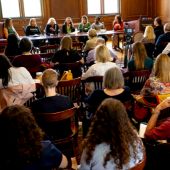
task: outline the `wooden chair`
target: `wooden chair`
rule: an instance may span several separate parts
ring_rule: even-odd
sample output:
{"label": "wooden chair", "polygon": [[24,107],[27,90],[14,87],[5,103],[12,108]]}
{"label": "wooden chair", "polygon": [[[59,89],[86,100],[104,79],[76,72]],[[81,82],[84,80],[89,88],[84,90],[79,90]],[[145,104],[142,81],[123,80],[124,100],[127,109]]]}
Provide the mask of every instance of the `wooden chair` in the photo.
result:
{"label": "wooden chair", "polygon": [[80,77],[72,80],[60,81],[59,80],[58,86],[57,84],[56,89],[57,93],[64,95],[69,96],[71,101],[74,103],[77,103],[79,106],[80,102],[80,89],[81,79]]}
{"label": "wooden chair", "polygon": [[55,53],[40,53],[41,59],[41,61],[46,63],[50,63],[51,60],[54,54]]}
{"label": "wooden chair", "polygon": [[132,170],[143,170],[145,166],[146,162],[146,154],[144,154],[144,156],[143,160],[142,160],[137,164],[133,167],[129,169]]}
{"label": "wooden chair", "polygon": [[58,50],[59,46],[58,44],[52,45],[46,44],[48,45],[40,46],[40,52],[43,53],[54,53]]}
{"label": "wooden chair", "polygon": [[[76,113],[76,109],[74,106],[73,108],[58,112],[52,113],[43,113],[39,115],[40,118],[44,125],[42,128],[47,134],[52,141],[66,156],[70,158],[75,154],[75,150],[78,143],[77,139],[78,135],[78,121]],[[54,134],[58,132],[56,131],[55,131],[51,128],[50,130],[49,128],[60,123],[60,124],[64,121],[68,121],[66,120],[70,120],[69,123],[71,131],[71,134],[69,134],[64,138],[60,139],[55,137],[56,135]],[[58,129],[58,131],[64,131],[64,126],[63,129]],[[54,132],[50,132],[51,129]],[[70,122],[71,120],[71,124]],[[42,127],[42,124],[41,125]],[[52,135],[53,134],[55,135]]]}
{"label": "wooden chair", "polygon": [[130,87],[132,93],[139,93],[140,91],[143,87],[146,81],[149,77],[151,72],[148,70],[142,70],[138,71],[130,71],[124,74],[124,79],[125,77],[126,82],[125,84]]}

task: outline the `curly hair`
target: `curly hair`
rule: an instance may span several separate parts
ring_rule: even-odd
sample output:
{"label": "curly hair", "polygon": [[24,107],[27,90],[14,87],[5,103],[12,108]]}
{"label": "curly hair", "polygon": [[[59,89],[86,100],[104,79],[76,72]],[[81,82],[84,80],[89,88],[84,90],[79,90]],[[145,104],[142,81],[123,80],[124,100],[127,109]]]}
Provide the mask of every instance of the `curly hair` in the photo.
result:
{"label": "curly hair", "polygon": [[5,169],[7,170],[12,168],[13,169],[22,169],[23,167],[39,160],[41,151],[42,149],[41,142],[43,139],[44,134],[38,126],[30,110],[23,106],[16,105],[5,108],[0,115],[0,134],[1,138],[0,143],[0,169]]}
{"label": "curly hair", "polygon": [[136,159],[137,155],[136,143],[139,139],[130,122],[127,115],[125,108],[121,102],[115,99],[109,98],[104,100],[97,110],[92,122],[89,132],[85,140],[84,139],[83,147],[86,148],[87,157],[86,158],[86,163],[89,164],[96,146],[102,143],[106,143],[106,144],[110,145],[110,151],[106,156],[104,159],[104,163],[103,166],[105,167],[107,163],[110,159],[113,159],[117,169],[122,169],[123,165],[129,162],[130,158],[130,152],[129,145],[130,147],[131,145]]}

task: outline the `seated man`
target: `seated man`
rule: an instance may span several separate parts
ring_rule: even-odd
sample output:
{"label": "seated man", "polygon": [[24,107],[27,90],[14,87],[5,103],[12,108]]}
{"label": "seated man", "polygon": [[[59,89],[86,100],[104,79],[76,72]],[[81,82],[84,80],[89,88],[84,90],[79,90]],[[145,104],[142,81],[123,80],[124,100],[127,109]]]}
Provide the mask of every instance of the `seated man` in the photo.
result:
{"label": "seated man", "polygon": [[170,117],[163,118],[160,120],[159,120],[162,116],[163,112],[160,112],[163,110],[169,107],[170,107],[170,99],[169,97],[166,99],[157,106],[154,111],[147,125],[147,127],[145,133],[145,137],[146,139],[161,140],[169,140],[170,138]]}
{"label": "seated man", "polygon": [[[90,65],[94,64],[96,59],[95,56],[95,49],[93,49],[89,51],[87,56],[86,59],[86,64]],[[105,45],[105,40],[101,37],[99,37],[96,42],[96,46],[101,45]],[[115,55],[111,49],[109,49],[110,54],[113,59],[113,62],[115,62],[117,58],[116,53]]]}
{"label": "seated man", "polygon": [[[58,75],[56,71],[52,69],[48,69],[44,71],[42,77],[42,84],[44,88],[45,93],[45,97],[35,101],[32,104],[32,111],[37,119],[37,120],[40,125],[45,131],[49,136],[52,135],[56,137],[57,138],[63,138],[67,136],[68,136],[69,133],[71,133],[70,124],[70,120],[62,122],[63,123],[52,126],[48,127],[40,121],[41,119],[41,113],[52,113],[66,110],[73,107],[73,104],[67,96],[59,95],[61,94],[56,93],[56,87],[58,83]],[[50,134],[47,133],[49,132]]]}

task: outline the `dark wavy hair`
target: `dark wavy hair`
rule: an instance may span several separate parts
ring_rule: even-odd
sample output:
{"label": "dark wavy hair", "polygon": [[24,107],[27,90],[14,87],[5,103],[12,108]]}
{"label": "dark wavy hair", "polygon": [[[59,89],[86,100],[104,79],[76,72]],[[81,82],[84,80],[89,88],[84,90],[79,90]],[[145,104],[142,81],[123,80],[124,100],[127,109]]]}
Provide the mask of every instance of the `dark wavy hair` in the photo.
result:
{"label": "dark wavy hair", "polygon": [[9,68],[13,66],[12,65],[7,57],[3,55],[0,55],[0,79],[2,79],[2,85],[5,87],[9,86],[8,85],[8,83],[11,77],[10,76],[9,72]]}
{"label": "dark wavy hair", "polygon": [[42,139],[43,141],[43,133],[39,127],[38,126],[30,110],[23,106],[16,105],[5,108],[0,115],[0,138],[1,136],[0,145],[0,169],[4,169],[6,170],[11,169],[15,169],[19,170],[23,168],[23,167],[39,160],[42,147],[41,144]]}
{"label": "dark wavy hair", "polygon": [[102,143],[106,143],[106,144],[110,145],[110,151],[106,156],[104,159],[104,163],[103,166],[105,167],[108,161],[113,158],[115,164],[117,169],[122,169],[123,165],[129,162],[130,158],[130,151],[129,146],[132,146],[135,157],[136,159],[137,155],[136,143],[139,140],[131,124],[127,115],[126,110],[122,103],[121,102],[117,100],[112,98],[108,98],[103,101],[97,110],[90,127],[89,132],[85,140],[84,139],[83,147],[87,149],[86,153],[87,153],[86,161],[88,165],[89,164],[96,146]]}

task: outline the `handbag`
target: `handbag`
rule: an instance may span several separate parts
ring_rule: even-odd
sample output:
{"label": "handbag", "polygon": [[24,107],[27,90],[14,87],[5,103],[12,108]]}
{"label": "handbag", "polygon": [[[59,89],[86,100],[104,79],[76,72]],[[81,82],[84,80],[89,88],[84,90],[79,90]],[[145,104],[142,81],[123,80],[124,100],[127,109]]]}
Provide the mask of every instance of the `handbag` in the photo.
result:
{"label": "handbag", "polygon": [[64,72],[60,80],[62,81],[65,80],[73,80],[73,75],[71,71],[72,70],[67,70],[69,71],[64,71]]}

